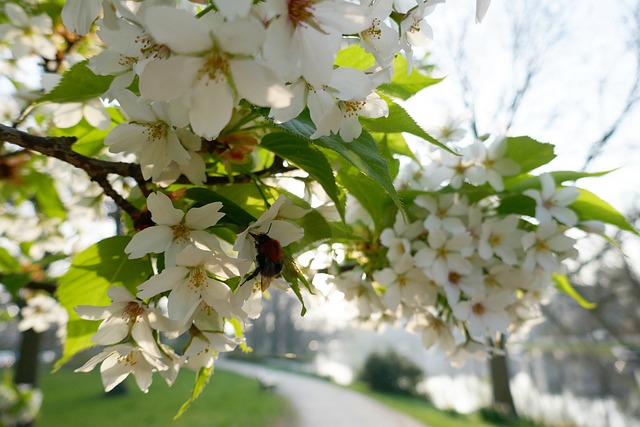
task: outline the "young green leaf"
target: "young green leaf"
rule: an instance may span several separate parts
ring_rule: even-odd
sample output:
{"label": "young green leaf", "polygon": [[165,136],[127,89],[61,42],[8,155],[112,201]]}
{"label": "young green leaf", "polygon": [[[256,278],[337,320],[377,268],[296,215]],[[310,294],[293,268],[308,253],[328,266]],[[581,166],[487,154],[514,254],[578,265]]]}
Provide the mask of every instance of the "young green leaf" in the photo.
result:
{"label": "young green leaf", "polygon": [[507,150],[504,156],[513,160],[520,165],[520,173],[528,172],[548,163],[555,158],[554,147],[552,144],[539,142],[527,136],[521,136],[517,137],[507,137]]}
{"label": "young green leaf", "polygon": [[592,309],[596,307],[596,304],[588,301],[582,296],[578,293],[576,289],[572,286],[566,275],[562,274],[554,273],[552,277],[558,289],[563,292],[570,296],[583,307],[587,309]]}
{"label": "young green leaf", "polygon": [[363,48],[358,45],[353,45],[339,51],[334,62],[335,65],[341,67],[347,67],[365,70],[375,65],[375,60],[374,56],[366,52]]}
{"label": "young green leaf", "polygon": [[580,195],[570,206],[578,215],[580,221],[596,220],[613,225],[622,230],[629,231],[637,235],[640,234],[628,222],[622,214],[605,201],[587,190],[580,188]]}
{"label": "young green leaf", "polygon": [[88,61],[85,60],[76,64],[63,74],[62,80],[52,91],[44,95],[36,101],[41,102],[47,101],[57,103],[84,102],[99,97],[108,90],[114,76],[104,75],[96,75],[87,67]]}
{"label": "young green leaf", "polygon": [[371,132],[390,133],[409,133],[419,137],[435,145],[448,151],[452,151],[450,149],[427,133],[424,129],[422,129],[403,107],[388,99],[387,100],[389,107],[389,113],[388,117],[383,117],[375,119],[361,117],[360,120],[364,128]]}
{"label": "young green leaf", "polygon": [[405,57],[401,55],[397,55],[394,59],[394,72],[390,83],[380,85],[377,90],[385,95],[406,100],[414,95],[421,90],[429,86],[439,83],[444,78],[434,78],[423,74],[414,67],[410,74],[408,71],[408,63]]}
{"label": "young green leaf", "polygon": [[197,372],[194,387],[188,400],[180,407],[178,411],[174,417],[174,421],[181,417],[183,413],[187,410],[193,401],[198,398],[201,393],[213,374],[214,370],[213,364],[211,367],[206,368],[202,368]]}

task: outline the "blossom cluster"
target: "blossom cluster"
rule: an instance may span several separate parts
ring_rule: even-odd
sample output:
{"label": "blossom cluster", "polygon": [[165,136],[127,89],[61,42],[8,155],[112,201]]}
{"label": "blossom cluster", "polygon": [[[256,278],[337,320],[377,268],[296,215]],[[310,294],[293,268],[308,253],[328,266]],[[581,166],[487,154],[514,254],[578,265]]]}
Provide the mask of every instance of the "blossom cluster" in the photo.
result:
{"label": "blossom cluster", "polygon": [[[156,225],[147,228],[135,235],[125,249],[131,259],[140,258],[151,253],[157,254],[165,260],[163,269],[139,285],[136,297],[123,287],[113,286],[107,292],[113,303],[109,306],[79,306],[74,309],[83,319],[102,322],[92,339],[94,343],[104,346],[103,350],[76,371],[88,372],[100,363],[103,383],[107,392],[133,373],[140,389],[146,392],[151,384],[153,372],[157,372],[171,385],[182,367],[194,370],[211,367],[220,352],[231,351],[244,342],[242,331],[247,322],[260,315],[263,286],[258,282],[248,283],[250,267],[256,258],[256,238],[269,232],[269,237],[285,247],[303,237],[303,229],[290,221],[304,215],[306,211],[293,205],[289,199],[281,195],[264,214],[239,234],[232,249],[225,247],[225,243],[210,231],[224,215],[221,202],[217,202],[189,209],[186,213],[174,207],[169,196],[159,192],[150,194],[147,199],[148,208]],[[186,347],[178,352],[162,341],[162,337],[175,339],[182,335],[188,336]],[[263,283],[266,272],[257,270]]]}
{"label": "blossom cluster", "polygon": [[[374,323],[389,322],[420,334],[426,348],[437,345],[451,357],[452,363],[460,362],[470,353],[486,354],[490,350],[485,340],[510,331],[539,315],[539,308],[553,288],[554,275],[566,271],[562,261],[577,255],[573,230],[577,227],[590,231],[604,230],[603,224],[581,223],[571,205],[580,194],[576,187],[557,186],[551,174],[543,173],[538,177],[539,183],[521,193],[531,201],[530,213],[507,212],[500,207],[501,197],[506,194],[503,178],[520,173],[519,164],[505,156],[508,140],[499,137],[488,147],[481,141],[474,142],[456,155],[438,148],[432,151],[426,165],[409,164],[397,178],[396,186],[414,197],[406,212],[398,212],[394,223],[376,235],[371,224],[368,235],[377,236],[354,256],[359,266],[334,277],[334,287],[357,305],[360,318]],[[477,192],[484,184],[487,195]],[[363,209],[355,203],[354,209]]]}
{"label": "blossom cluster", "polygon": [[[69,30],[86,34],[104,2],[103,17],[97,21],[98,35],[105,46],[104,50],[89,59],[89,67],[95,74],[115,76],[105,97],[116,101],[128,120],[114,128],[104,141],[112,153],[137,154],[145,178],[161,184],[172,183],[182,173],[193,183],[202,184],[205,180],[204,144],[238,132],[244,126],[251,126],[251,111],[244,108],[247,104],[268,109],[268,116],[277,124],[296,118],[307,107],[316,129],[311,138],[337,134],[346,142],[354,140],[363,132],[358,116],[376,118],[388,115],[388,105],[374,90],[381,84],[388,83],[393,71],[392,64],[394,56],[403,51],[411,61],[413,47],[425,45],[433,35],[426,18],[441,0],[415,1],[273,0],[258,2],[221,0],[206,8],[192,3],[182,3],[179,8],[160,1],[146,1],[131,8],[120,1],[67,1],[62,17]],[[375,58],[375,64],[366,70],[334,66],[338,51],[346,44],[358,44]],[[129,90],[135,82],[140,95]]]}

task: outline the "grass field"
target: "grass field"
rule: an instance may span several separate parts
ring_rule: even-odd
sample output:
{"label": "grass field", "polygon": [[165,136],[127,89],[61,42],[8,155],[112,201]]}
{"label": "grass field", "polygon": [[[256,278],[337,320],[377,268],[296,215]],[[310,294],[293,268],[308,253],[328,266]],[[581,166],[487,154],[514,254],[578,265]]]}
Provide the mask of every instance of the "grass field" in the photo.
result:
{"label": "grass field", "polygon": [[83,373],[74,373],[68,370],[62,370],[54,374],[44,373],[41,378],[41,386],[44,396],[43,406],[37,422],[37,427],[111,427],[121,425],[127,426],[180,427],[290,427],[293,414],[287,402],[277,394],[259,388],[257,380],[222,371],[216,371],[210,382],[201,395],[177,421],[173,421],[173,417],[190,394],[195,376],[187,371],[181,372],[175,384],[170,389],[160,377],[154,377],[154,382],[148,394],[141,393],[131,377],[126,382],[127,394],[115,395],[104,395],[99,372]]}

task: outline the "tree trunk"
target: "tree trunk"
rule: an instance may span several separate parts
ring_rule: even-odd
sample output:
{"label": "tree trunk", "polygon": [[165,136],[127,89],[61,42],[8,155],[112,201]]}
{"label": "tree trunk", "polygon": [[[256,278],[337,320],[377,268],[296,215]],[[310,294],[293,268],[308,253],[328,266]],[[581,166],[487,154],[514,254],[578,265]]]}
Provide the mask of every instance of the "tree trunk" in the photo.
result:
{"label": "tree trunk", "polygon": [[501,334],[497,343],[497,348],[503,351],[503,354],[493,354],[489,361],[490,365],[490,372],[493,391],[493,396],[494,408],[500,413],[509,417],[517,417],[517,414],[510,388],[510,379],[507,356],[505,345],[506,337]]}
{"label": "tree trunk", "polygon": [[[39,363],[38,357],[40,348],[41,334],[36,332],[32,328],[23,332],[19,355],[16,365],[15,377],[14,382],[17,384],[27,384],[36,387],[38,383]],[[34,422],[19,423],[17,427],[33,427]]]}

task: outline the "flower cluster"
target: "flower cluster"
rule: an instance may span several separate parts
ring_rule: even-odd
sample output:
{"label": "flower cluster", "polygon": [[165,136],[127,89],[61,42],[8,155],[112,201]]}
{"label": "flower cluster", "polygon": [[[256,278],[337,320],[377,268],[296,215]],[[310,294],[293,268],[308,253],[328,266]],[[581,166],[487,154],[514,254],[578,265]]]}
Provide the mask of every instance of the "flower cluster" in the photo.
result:
{"label": "flower cluster", "polygon": [[[112,303],[109,307],[77,306],[75,311],[85,320],[102,321],[91,341],[104,347],[103,351],[91,359],[76,371],[87,372],[100,363],[105,391],[111,390],[132,373],[140,389],[146,392],[151,384],[153,372],[158,372],[171,386],[182,366],[194,370],[211,367],[219,352],[231,351],[244,342],[242,334],[243,327],[249,320],[260,316],[262,291],[260,284],[243,283],[259,274],[266,275],[265,271],[256,270],[256,274],[248,275],[252,263],[256,258],[256,239],[263,234],[284,247],[303,238],[303,229],[288,220],[303,215],[307,212],[292,205],[290,199],[280,196],[265,213],[237,236],[234,247],[236,256],[228,255],[233,252],[211,230],[223,216],[221,203],[217,202],[189,209],[186,213],[174,207],[169,197],[162,193],[151,193],[146,200],[155,225],[147,228],[136,234],[125,249],[130,258],[139,258],[151,253],[158,254],[165,261],[163,269],[139,285],[136,297],[123,287],[113,286],[107,291]],[[179,355],[172,347],[161,341],[161,336],[175,338],[184,334],[188,336],[188,343]],[[226,327],[229,323],[234,326],[234,333],[230,334]]]}
{"label": "flower cluster", "polygon": [[421,166],[407,166],[397,181],[397,187],[412,195],[413,200],[406,212],[398,212],[393,225],[383,229],[355,260],[363,266],[338,275],[334,281],[335,288],[359,306],[360,317],[367,320],[400,322],[409,330],[420,333],[427,348],[437,344],[456,361],[455,357],[476,351],[487,339],[506,332],[539,315],[539,306],[552,288],[554,274],[564,272],[562,260],[576,256],[575,239],[569,236],[569,230],[576,226],[591,229],[589,224],[579,224],[577,214],[570,206],[580,194],[576,187],[558,187],[551,174],[541,174],[521,195],[531,201],[529,212],[509,212],[501,202],[510,192],[506,190],[503,178],[519,173],[519,164],[506,156],[507,140],[499,137],[488,147],[477,140],[458,155],[439,149],[433,151],[428,161],[429,175],[424,174]]}
{"label": "flower cluster", "polygon": [[[359,116],[374,118],[388,116],[388,105],[374,90],[381,84],[388,83],[393,71],[393,57],[404,50],[410,62],[413,47],[426,45],[433,35],[426,18],[441,0],[416,1],[272,0],[261,2],[216,1],[209,8],[183,2],[179,8],[165,6],[166,2],[147,1],[132,8],[118,1],[93,1],[66,1],[62,16],[67,27],[82,34],[88,32],[104,4],[103,17],[97,21],[98,35],[105,45],[104,50],[89,59],[89,67],[96,75],[115,76],[105,97],[117,101],[127,120],[113,129],[105,141],[111,152],[137,155],[145,178],[161,184],[173,183],[181,173],[197,185],[205,182],[205,162],[202,157],[203,141],[214,141],[240,131],[238,124],[251,125],[251,111],[247,112],[246,103],[263,108],[276,123],[286,122],[298,116],[307,107],[316,129],[311,138],[338,134],[347,143],[362,134]],[[366,70],[334,66],[338,51],[347,43],[357,43],[375,58],[375,64]],[[129,90],[135,82],[140,96]]]}

